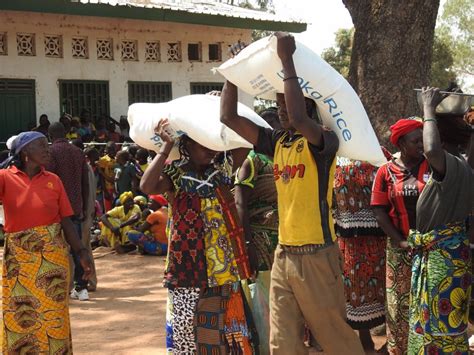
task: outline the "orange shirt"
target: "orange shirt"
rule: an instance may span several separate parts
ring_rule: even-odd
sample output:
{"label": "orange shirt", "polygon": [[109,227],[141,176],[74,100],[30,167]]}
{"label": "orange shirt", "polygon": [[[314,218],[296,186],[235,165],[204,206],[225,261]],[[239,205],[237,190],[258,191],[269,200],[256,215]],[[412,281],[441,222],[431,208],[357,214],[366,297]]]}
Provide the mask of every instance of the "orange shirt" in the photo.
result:
{"label": "orange shirt", "polygon": [[166,229],[168,217],[167,208],[162,208],[152,213],[147,217],[146,221],[151,225],[150,230],[153,235],[155,240],[163,244],[168,244],[168,239],[166,233]]}
{"label": "orange shirt", "polygon": [[0,170],[0,201],[3,204],[5,217],[5,231],[11,233],[35,227],[47,225],[60,222],[62,218],[70,216],[74,214],[60,178],[56,175],[43,169],[30,180],[25,173],[13,166],[8,169]]}

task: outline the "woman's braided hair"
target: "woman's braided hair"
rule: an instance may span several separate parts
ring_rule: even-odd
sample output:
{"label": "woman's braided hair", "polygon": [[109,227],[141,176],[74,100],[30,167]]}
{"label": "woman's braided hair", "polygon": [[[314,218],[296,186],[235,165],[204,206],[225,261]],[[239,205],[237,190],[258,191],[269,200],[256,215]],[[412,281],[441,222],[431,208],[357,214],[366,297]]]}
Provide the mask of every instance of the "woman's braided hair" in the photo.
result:
{"label": "woman's braided hair", "polygon": [[186,146],[190,139],[187,135],[183,135],[179,138],[178,149],[180,156],[180,160],[187,159],[185,160],[189,160],[190,156],[189,152],[187,150]]}

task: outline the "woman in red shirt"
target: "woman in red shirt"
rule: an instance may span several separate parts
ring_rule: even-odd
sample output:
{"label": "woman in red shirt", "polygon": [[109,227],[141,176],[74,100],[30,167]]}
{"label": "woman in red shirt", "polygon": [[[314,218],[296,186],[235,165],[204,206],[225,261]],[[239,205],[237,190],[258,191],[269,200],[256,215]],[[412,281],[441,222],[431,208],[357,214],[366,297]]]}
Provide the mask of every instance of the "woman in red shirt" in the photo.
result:
{"label": "woman in red shirt", "polygon": [[2,164],[2,168],[9,167],[0,171],[0,200],[3,204],[5,215],[5,242],[2,283],[3,338],[2,349],[3,354],[22,353],[49,353],[55,351],[72,354],[72,343],[70,333],[68,300],[69,290],[69,246],[78,254],[85,272],[84,279],[88,279],[91,272],[90,261],[87,250],[81,242],[69,217],[74,214],[62,183],[58,176],[43,169],[49,159],[48,143],[45,136],[38,132],[24,132],[17,136],[12,145],[9,159]]}
{"label": "woman in red shirt", "polygon": [[423,154],[422,123],[415,119],[401,119],[391,127],[391,142],[400,149],[400,157],[393,159],[378,170],[372,189],[371,206],[373,206],[377,221],[388,237],[387,250],[386,283],[388,311],[386,315],[387,331],[387,346],[390,354],[407,354],[409,326],[408,328],[408,318],[411,272],[411,256],[408,250],[407,237],[410,229],[416,228],[416,202],[429,177],[429,166]]}

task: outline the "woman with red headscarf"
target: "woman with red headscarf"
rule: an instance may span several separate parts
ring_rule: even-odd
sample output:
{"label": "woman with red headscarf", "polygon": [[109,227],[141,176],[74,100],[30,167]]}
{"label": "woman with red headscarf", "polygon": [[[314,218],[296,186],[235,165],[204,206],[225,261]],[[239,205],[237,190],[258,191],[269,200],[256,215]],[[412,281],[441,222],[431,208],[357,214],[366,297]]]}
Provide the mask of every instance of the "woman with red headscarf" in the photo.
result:
{"label": "woman with red headscarf", "polygon": [[422,133],[423,123],[416,119],[401,119],[390,127],[391,133],[390,142],[400,149],[400,156],[394,158],[379,169],[373,185],[371,201],[378,223],[388,236],[386,274],[386,301],[388,306],[386,315],[387,331],[387,346],[389,354],[407,354],[409,328],[408,324],[411,271],[411,256],[408,249],[407,239],[409,230],[416,227],[416,202],[429,177],[429,166],[423,154],[423,137]]}

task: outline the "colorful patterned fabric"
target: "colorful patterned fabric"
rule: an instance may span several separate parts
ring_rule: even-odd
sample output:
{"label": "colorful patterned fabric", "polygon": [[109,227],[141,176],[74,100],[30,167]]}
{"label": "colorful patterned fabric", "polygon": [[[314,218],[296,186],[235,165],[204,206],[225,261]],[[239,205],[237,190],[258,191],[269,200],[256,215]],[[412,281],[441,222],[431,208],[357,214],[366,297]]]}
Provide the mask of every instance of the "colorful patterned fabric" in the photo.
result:
{"label": "colorful patterned fabric", "polygon": [[247,319],[243,295],[241,291],[240,283],[236,283],[228,287],[230,290],[230,295],[227,304],[225,316],[225,325],[224,330],[228,348],[230,350],[226,353],[249,355],[253,354],[252,347],[250,342],[251,332],[248,327]]}
{"label": "colorful patterned fabric", "polygon": [[208,282],[207,275],[207,266],[205,253],[204,238],[205,233],[204,222],[201,215],[201,202],[198,195],[192,195],[183,191],[178,192],[174,200],[171,213],[172,219],[170,231],[170,241],[168,251],[167,266],[165,270],[165,276],[164,285],[169,288],[178,287],[206,287]]}
{"label": "colorful patterned fabric", "polygon": [[228,234],[231,244],[240,279],[246,279],[251,277],[251,271],[249,261],[246,249],[243,227],[239,218],[235,204],[235,200],[230,190],[227,186],[220,186],[216,188],[216,196],[222,208],[222,215],[226,225]]}
{"label": "colorful patterned fabric", "polygon": [[356,238],[338,238],[339,246],[344,262],[343,273],[343,277],[346,299],[347,320],[350,326],[354,329],[369,329],[384,323],[385,319],[385,264],[386,242],[385,238],[374,236],[360,236]]}
{"label": "colorful patterned fabric", "polygon": [[200,295],[194,319],[195,330],[197,346],[197,352],[200,354],[227,354],[227,344],[224,330],[226,309],[228,305],[230,294],[230,284],[225,286],[208,288],[204,289]]}
{"label": "colorful patterned fabric", "polygon": [[2,354],[35,354],[39,353],[54,354],[72,354],[72,345],[70,329],[68,301],[69,273],[69,255],[67,245],[61,233],[60,224],[53,224],[48,226],[37,227],[19,232],[6,234],[6,242],[3,263],[2,288],[3,335]]}
{"label": "colorful patterned fabric", "polygon": [[239,280],[239,275],[235,258],[228,234],[229,234],[225,224],[221,205],[217,199],[201,199],[201,210],[205,226],[212,226],[205,235],[204,241],[207,267],[208,286],[211,287],[222,285],[229,282],[235,282]]}
{"label": "colorful patterned fabric", "polygon": [[441,226],[428,233],[424,234],[412,231],[408,240],[409,244],[415,251],[413,259],[411,291],[410,316],[410,329],[412,341],[409,346],[409,352],[415,354],[444,354],[451,353],[468,354],[467,330],[472,277],[469,242],[466,231],[465,222],[460,223],[453,223]]}
{"label": "colorful patterned fabric", "polygon": [[392,247],[388,239],[387,242],[386,282],[386,304],[387,348],[390,355],[403,355],[407,353],[409,328],[409,305],[410,291],[411,269],[411,256],[407,250]]}
{"label": "colorful patterned fabric", "polygon": [[334,191],[336,203],[333,212],[336,233],[344,262],[343,274],[348,322],[353,329],[369,329],[383,323],[385,319],[385,265],[386,239],[384,233],[378,225],[373,211],[370,206],[371,190],[377,168],[365,162],[355,161],[344,158],[338,158],[335,174]]}
{"label": "colorful patterned fabric", "polygon": [[256,153],[252,150],[246,159],[248,161],[250,169],[249,176],[242,180],[236,179],[235,184],[251,188],[252,192],[248,198],[247,206],[252,237],[257,252],[258,262],[257,271],[263,271],[270,270],[273,262],[274,251],[278,243],[278,216],[277,195],[273,172],[273,161],[265,155]]}
{"label": "colorful patterned fabric", "polygon": [[338,158],[335,172],[334,185],[334,192],[336,203],[333,212],[333,216],[335,224],[335,229],[337,237],[374,236],[386,236],[379,227],[372,209],[370,205],[371,197],[371,191],[377,170],[377,167],[367,163],[359,161],[355,161],[344,158]]}
{"label": "colorful patterned fabric", "polygon": [[173,184],[175,193],[171,216],[169,253],[168,254],[168,263],[165,273],[165,287],[197,287],[201,288],[217,286],[247,278],[250,274],[250,269],[245,249],[243,230],[238,218],[233,197],[228,186],[232,181],[215,168],[209,167],[201,177],[193,172],[185,172],[181,167],[183,162],[175,161],[165,167],[163,174],[169,177]]}
{"label": "colorful patterned fabric", "polygon": [[173,289],[168,289],[168,295],[166,317],[166,340],[167,354],[196,354],[196,343],[194,329],[194,318],[200,291],[195,288],[175,288]]}

